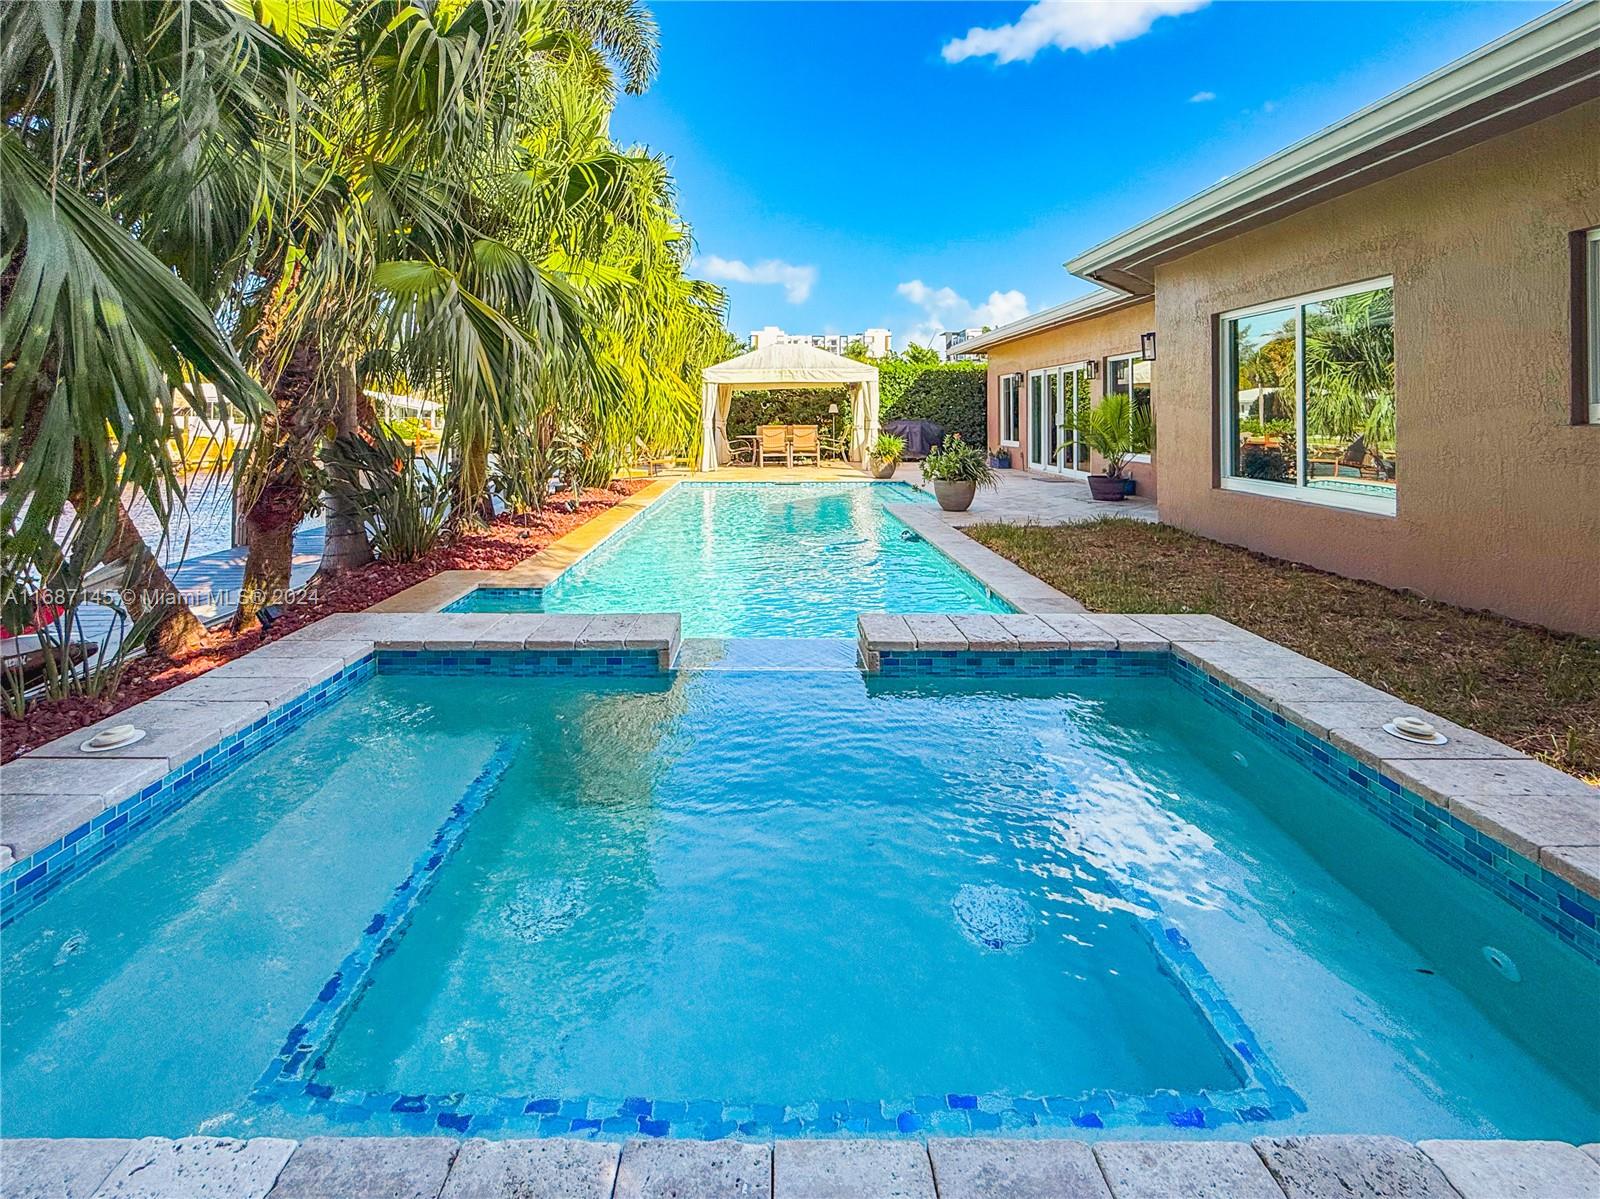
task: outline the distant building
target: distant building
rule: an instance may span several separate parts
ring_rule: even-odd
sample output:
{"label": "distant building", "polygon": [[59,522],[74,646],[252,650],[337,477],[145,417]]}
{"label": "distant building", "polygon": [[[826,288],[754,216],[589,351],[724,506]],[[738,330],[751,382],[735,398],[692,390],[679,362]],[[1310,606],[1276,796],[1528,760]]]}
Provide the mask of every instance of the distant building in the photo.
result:
{"label": "distant building", "polygon": [[984,355],[962,353],[956,348],[963,342],[982,335],[986,330],[974,327],[953,331],[945,331],[940,335],[943,340],[942,356],[947,361],[981,361]]}
{"label": "distant building", "polygon": [[776,326],[767,326],[750,334],[751,350],[774,344],[797,343],[807,344],[841,355],[853,344],[859,342],[865,346],[868,358],[885,358],[891,353],[891,333],[888,329],[874,328],[860,333],[815,335],[801,334],[789,334]]}

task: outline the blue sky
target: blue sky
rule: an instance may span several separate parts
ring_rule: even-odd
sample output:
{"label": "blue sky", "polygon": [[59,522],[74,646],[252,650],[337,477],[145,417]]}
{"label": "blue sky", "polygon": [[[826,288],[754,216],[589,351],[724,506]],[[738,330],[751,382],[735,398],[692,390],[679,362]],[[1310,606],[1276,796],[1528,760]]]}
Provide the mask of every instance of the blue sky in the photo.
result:
{"label": "blue sky", "polygon": [[705,2],[668,0],[654,5],[662,36],[661,74],[646,96],[620,98],[613,133],[670,156],[697,247],[697,272],[728,287],[735,333],[770,324],[806,334],[891,328],[898,344],[940,328],[1002,323],[1089,290],[1060,267],[1065,259],[1531,19],[1551,3],[1296,3],[1129,0],[1067,4]]}

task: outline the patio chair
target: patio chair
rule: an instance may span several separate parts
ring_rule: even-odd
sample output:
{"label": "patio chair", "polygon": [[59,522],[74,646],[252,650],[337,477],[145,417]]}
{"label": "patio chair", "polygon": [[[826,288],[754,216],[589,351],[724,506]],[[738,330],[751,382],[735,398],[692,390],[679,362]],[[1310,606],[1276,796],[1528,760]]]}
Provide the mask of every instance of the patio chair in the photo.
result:
{"label": "patio chair", "polygon": [[1311,477],[1346,478],[1361,478],[1368,472],[1367,459],[1369,454],[1364,436],[1359,435],[1343,451],[1329,450],[1318,453],[1314,452],[1307,458],[1308,472]]}
{"label": "patio chair", "polygon": [[756,453],[758,466],[764,467],[769,457],[776,459],[782,458],[786,465],[792,465],[789,448],[789,427],[781,425],[763,425],[757,427],[757,442]]}
{"label": "patio chair", "polygon": [[823,458],[842,461],[847,460],[849,452],[849,443],[843,436],[835,436],[819,432],[819,444],[821,452]]}
{"label": "patio chair", "polygon": [[756,464],[759,440],[755,435],[744,435],[729,439],[729,465],[752,466]]}
{"label": "patio chair", "polygon": [[791,426],[790,457],[790,466],[796,459],[808,458],[814,463],[820,463],[819,427],[814,425],[797,426]]}

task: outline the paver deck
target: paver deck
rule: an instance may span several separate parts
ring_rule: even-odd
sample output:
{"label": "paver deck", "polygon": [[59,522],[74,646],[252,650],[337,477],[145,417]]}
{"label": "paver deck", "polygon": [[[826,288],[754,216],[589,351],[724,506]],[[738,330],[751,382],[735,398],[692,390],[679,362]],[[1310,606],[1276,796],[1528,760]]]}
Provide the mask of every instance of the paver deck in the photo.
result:
{"label": "paver deck", "polygon": [[1600,1195],[1600,1162],[1570,1144],[1546,1141],[1406,1142],[1386,1137],[1322,1136],[1259,1139],[1255,1142],[1102,1142],[954,1139],[780,1141],[764,1143],[639,1140],[618,1143],[560,1139],[449,1142],[438,1138],[313,1138],[300,1144],[278,1139],[0,1140],[0,1190],[7,1198],[110,1199],[136,1195],[191,1199],[215,1195],[235,1199],[697,1199],[1135,1199],[1591,1199]]}
{"label": "paver deck", "polygon": [[[1047,525],[1071,524],[1111,517],[1120,517],[1150,522],[1158,520],[1157,502],[1141,496],[1106,502],[1091,499],[1085,479],[1053,476],[1013,469],[999,470],[996,488],[979,490],[970,508],[964,512],[937,511],[938,518],[950,527],[959,528],[982,523],[1042,524]],[[920,465],[905,462],[896,470],[895,481],[921,485]]]}

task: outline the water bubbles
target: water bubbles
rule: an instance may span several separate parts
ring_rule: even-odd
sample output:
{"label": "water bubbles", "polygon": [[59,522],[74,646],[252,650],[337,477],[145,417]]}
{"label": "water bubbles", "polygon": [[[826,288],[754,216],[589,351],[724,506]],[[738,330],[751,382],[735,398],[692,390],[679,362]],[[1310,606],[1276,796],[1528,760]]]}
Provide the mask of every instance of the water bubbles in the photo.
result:
{"label": "water bubbles", "polygon": [[513,936],[528,942],[538,942],[563,933],[590,910],[582,900],[583,885],[579,880],[556,878],[537,885],[523,883],[517,887],[515,896],[501,911],[501,921]]}
{"label": "water bubbles", "polygon": [[965,936],[976,944],[992,950],[1002,951],[1030,943],[1034,939],[1036,919],[1035,913],[1021,894],[1014,890],[998,885],[979,886],[967,883],[961,887],[951,901],[952,911]]}

